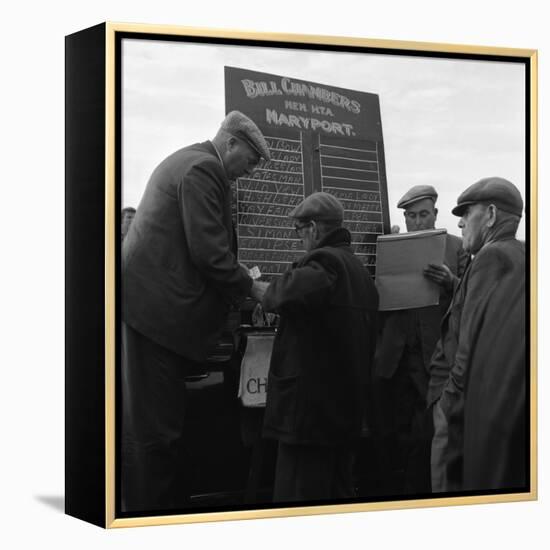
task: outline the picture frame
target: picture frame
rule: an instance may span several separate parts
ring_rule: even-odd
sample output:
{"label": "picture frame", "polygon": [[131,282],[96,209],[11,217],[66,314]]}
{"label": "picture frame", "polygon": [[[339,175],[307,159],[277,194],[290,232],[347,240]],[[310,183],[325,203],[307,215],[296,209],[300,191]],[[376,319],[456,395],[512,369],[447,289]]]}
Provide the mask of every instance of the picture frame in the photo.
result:
{"label": "picture frame", "polygon": [[[381,510],[537,499],[537,369],[536,365],[537,287],[537,51],[531,50],[305,35],[273,34],[154,25],[104,23],[66,37],[66,503],[66,513],[105,528]],[[428,103],[450,92],[444,85],[465,77],[457,67],[469,67],[467,85],[480,82],[490,88],[479,97],[490,98],[494,77],[515,89],[514,102],[502,107],[513,108],[515,118],[501,132],[511,131],[510,141],[483,152],[494,155],[495,162],[511,156],[509,168],[525,182],[521,190],[525,202],[524,231],[528,262],[526,333],[527,441],[528,478],[524,488],[511,490],[472,491],[434,495],[375,494],[341,501],[287,504],[249,497],[258,489],[260,460],[252,456],[266,451],[259,445],[249,447],[249,469],[241,472],[240,499],[230,504],[194,504],[185,510],[123,512],[121,508],[120,473],[121,238],[120,231],[124,192],[137,188],[136,202],[151,171],[164,156],[192,141],[177,136],[183,141],[170,149],[178,132],[177,125],[163,136],[150,132],[146,148],[155,149],[153,164],[144,162],[143,148],[131,140],[169,121],[153,105],[165,102],[171,87],[155,89],[151,84],[163,70],[169,83],[180,68],[169,63],[194,58],[182,82],[175,82],[173,91],[181,91],[186,83],[195,83],[196,105],[188,99],[182,117],[194,110],[205,117],[189,125],[195,130],[204,126],[212,134],[214,119],[219,124],[231,105],[245,111],[248,104],[229,98],[232,59],[239,60],[241,70],[260,73],[255,90],[269,99],[269,92],[286,91],[282,84],[271,87],[271,77],[287,78],[288,85],[306,82],[325,87],[339,105],[353,105],[352,91],[379,96],[383,132],[371,133],[376,121],[358,136],[345,133],[358,129],[353,118],[330,125],[329,137],[370,139],[377,147],[379,212],[380,233],[388,233],[396,214],[391,208],[396,199],[393,181],[408,181],[393,168],[400,147],[408,142],[402,136],[389,146],[385,116],[392,110],[375,78],[390,78],[390,70],[381,66],[396,60],[417,70],[416,62],[449,64],[450,80],[444,81],[437,69],[430,90],[420,74],[418,88]],[[288,133],[307,123],[297,117],[307,101],[296,92],[285,118],[273,106],[261,104],[277,129],[272,139],[289,140]],[[356,73],[369,72],[368,83],[354,87],[355,76],[343,82],[335,75],[339,57],[362,67]],[[217,69],[218,101],[214,106],[199,79],[208,80]],[[474,179],[450,185],[445,195],[447,209]],[[411,98],[400,98],[396,92],[391,101],[401,103],[398,115],[415,108]],[[315,120],[320,127],[335,116],[328,102]],[[258,334],[264,340],[268,327],[247,327],[251,340]],[[306,72],[304,58],[314,65],[316,59],[330,64]],[[198,53],[204,56],[205,74],[195,72]],[[482,115],[480,106],[470,102],[471,121]],[[422,184],[431,170],[426,169],[409,182]],[[450,111],[446,123],[462,128],[455,119],[459,113]],[[301,162],[312,162],[303,141]],[[419,120],[411,120],[410,132],[423,128]],[[141,90],[150,95],[140,101],[131,96]],[[502,75],[494,68],[512,68],[512,76]],[[213,361],[227,362],[221,347]],[[317,142],[317,148],[334,146],[334,142]],[[331,186],[304,190],[303,196]],[[251,421],[257,435],[257,413]],[[461,144],[461,135],[447,147]],[[493,166],[476,160],[482,168]],[[244,260],[261,261],[259,255]],[[436,167],[433,174],[441,174],[441,166]]]}

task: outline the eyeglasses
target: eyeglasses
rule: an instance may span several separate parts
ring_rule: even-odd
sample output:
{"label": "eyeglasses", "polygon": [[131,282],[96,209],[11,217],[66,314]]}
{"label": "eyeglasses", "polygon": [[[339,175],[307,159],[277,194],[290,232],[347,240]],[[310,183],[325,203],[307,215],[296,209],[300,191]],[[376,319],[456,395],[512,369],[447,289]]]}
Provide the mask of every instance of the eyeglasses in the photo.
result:
{"label": "eyeglasses", "polygon": [[301,225],[295,225],[295,232],[299,235],[301,230],[307,227],[311,224],[311,220],[310,222],[305,223]]}

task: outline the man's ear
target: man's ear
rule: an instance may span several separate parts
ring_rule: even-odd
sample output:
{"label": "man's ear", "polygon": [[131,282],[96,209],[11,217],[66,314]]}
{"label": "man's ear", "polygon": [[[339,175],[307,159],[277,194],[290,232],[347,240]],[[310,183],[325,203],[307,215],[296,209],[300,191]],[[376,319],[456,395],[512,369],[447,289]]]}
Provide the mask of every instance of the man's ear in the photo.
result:
{"label": "man's ear", "polygon": [[497,213],[497,208],[494,204],[490,204],[487,208],[486,213],[487,219],[486,226],[488,227],[492,227],[496,223]]}
{"label": "man's ear", "polygon": [[319,232],[317,224],[315,220],[311,220],[312,235],[315,240],[317,240],[319,236]]}
{"label": "man's ear", "polygon": [[232,151],[236,144],[237,144],[237,140],[234,136],[230,136],[227,140],[226,142],[228,151]]}
{"label": "man's ear", "polygon": [[434,218],[437,218],[438,213],[438,209],[436,208],[434,208]]}

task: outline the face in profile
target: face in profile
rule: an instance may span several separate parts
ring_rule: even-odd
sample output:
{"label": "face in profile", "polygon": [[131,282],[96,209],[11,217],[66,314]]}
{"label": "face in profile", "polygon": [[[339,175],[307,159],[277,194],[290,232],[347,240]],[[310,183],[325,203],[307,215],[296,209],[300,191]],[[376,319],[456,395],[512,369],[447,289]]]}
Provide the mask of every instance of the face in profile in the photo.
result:
{"label": "face in profile", "polygon": [[482,246],[485,233],[487,229],[487,219],[488,208],[482,204],[472,204],[467,206],[458,223],[458,227],[462,230],[463,247],[466,252],[470,254],[475,254]]}
{"label": "face in profile", "polygon": [[230,138],[228,148],[224,160],[224,165],[227,175],[230,180],[234,180],[240,177],[251,174],[254,169],[260,161],[260,156],[256,151],[245,142],[237,138]]}
{"label": "face in profile", "polygon": [[313,229],[313,222],[309,221],[304,223],[298,222],[295,225],[295,230],[303,245],[304,249],[308,252],[312,249],[315,243],[314,240]]}
{"label": "face in profile", "polygon": [[428,198],[413,203],[406,208],[404,213],[407,231],[411,232],[434,229],[437,216],[437,211],[432,200]]}

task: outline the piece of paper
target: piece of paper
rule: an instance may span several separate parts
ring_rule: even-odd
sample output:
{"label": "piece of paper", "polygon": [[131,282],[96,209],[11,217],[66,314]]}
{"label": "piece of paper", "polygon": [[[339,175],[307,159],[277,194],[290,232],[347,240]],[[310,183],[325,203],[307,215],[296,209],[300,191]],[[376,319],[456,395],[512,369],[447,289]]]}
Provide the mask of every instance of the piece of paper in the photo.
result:
{"label": "piece of paper", "polygon": [[241,369],[238,395],[244,407],[265,407],[266,402],[267,380],[271,355],[275,333],[252,333],[247,335],[247,343],[246,350],[241,365]]}
{"label": "piece of paper", "polygon": [[376,285],[380,297],[379,311],[400,310],[436,305],[439,303],[440,286],[424,277],[423,270],[429,263],[440,264],[444,263],[446,240],[446,230],[431,230],[378,236],[377,241]]}
{"label": "piece of paper", "polygon": [[255,266],[249,270],[249,274],[252,279],[256,280],[260,278],[261,278],[262,275],[258,266]]}

